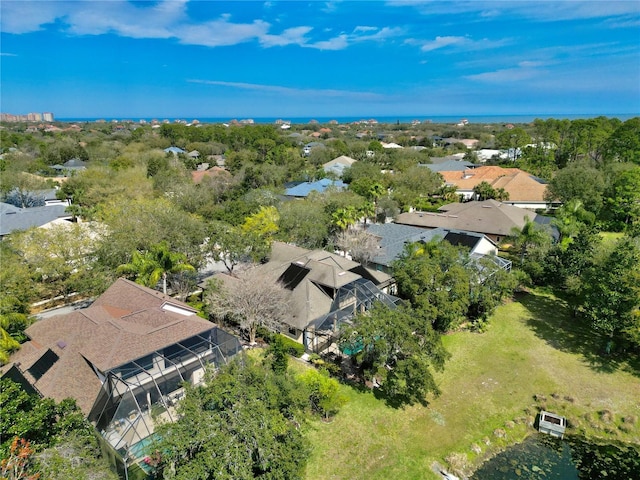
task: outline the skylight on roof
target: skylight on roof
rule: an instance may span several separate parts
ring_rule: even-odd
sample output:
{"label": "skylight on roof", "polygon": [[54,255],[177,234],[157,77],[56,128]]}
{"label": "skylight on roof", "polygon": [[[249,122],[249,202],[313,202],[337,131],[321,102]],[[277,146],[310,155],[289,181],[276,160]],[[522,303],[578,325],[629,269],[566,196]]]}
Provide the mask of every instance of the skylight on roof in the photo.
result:
{"label": "skylight on roof", "polygon": [[185,308],[181,307],[180,306],[168,303],[166,303],[161,306],[162,310],[171,312],[179,314],[186,316],[190,316],[194,315],[194,312]]}

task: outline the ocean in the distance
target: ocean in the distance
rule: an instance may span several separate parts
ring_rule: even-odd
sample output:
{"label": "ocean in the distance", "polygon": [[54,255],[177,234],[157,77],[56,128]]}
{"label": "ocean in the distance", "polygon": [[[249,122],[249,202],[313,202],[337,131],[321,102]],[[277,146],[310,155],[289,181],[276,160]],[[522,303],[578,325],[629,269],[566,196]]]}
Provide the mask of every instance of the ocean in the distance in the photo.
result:
{"label": "ocean in the distance", "polygon": [[617,118],[624,121],[637,116],[632,114],[531,114],[529,115],[483,115],[457,116],[388,116],[332,117],[237,117],[233,118],[225,117],[199,117],[195,116],[179,117],[127,117],[61,118],[55,120],[65,122],[94,122],[98,120],[104,120],[109,122],[113,120],[138,122],[142,120],[149,122],[153,120],[163,121],[168,120],[172,123],[177,120],[189,122],[196,120],[206,124],[227,123],[233,120],[246,120],[250,119],[257,124],[272,124],[278,120],[289,122],[293,124],[307,124],[314,120],[323,125],[335,119],[340,125],[375,119],[379,124],[408,124],[414,121],[419,121],[423,123],[455,124],[465,119],[470,123],[492,124],[521,123],[530,123],[536,119],[566,119],[570,120],[594,118],[601,116],[612,118]]}

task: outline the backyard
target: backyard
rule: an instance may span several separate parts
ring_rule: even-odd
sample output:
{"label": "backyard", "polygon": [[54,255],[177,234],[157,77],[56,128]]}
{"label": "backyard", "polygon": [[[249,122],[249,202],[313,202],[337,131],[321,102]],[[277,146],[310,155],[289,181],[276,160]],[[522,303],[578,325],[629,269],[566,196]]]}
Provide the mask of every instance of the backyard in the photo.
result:
{"label": "backyard", "polygon": [[316,422],[310,426],[308,435],[313,446],[313,453],[306,472],[306,479],[382,479],[393,478],[412,479],[439,478],[431,472],[434,461],[446,466],[445,458],[458,467],[469,468],[506,445],[519,441],[535,430],[530,426],[539,410],[544,409],[566,416],[569,422],[568,434],[577,433],[593,438],[599,437],[640,444],[639,407],[637,400],[640,396],[639,365],[601,356],[603,342],[578,326],[562,301],[550,294],[539,291],[521,295],[514,301],[499,307],[491,319],[488,331],[484,333],[461,332],[445,336],[444,341],[452,356],[438,380],[443,393],[440,397],[431,399],[428,407],[413,406],[402,409],[392,409],[370,391],[343,386],[349,401],[331,423]]}

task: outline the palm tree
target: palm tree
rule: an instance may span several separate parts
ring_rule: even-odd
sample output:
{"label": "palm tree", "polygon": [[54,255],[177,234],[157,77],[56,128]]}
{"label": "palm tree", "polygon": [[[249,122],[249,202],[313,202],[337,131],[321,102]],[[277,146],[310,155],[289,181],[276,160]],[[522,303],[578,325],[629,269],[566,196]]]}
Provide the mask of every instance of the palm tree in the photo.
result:
{"label": "palm tree", "polygon": [[7,363],[9,360],[9,356],[11,352],[17,350],[20,346],[19,342],[11,336],[8,330],[9,328],[9,317],[0,314],[0,365]]}
{"label": "palm tree", "polygon": [[521,230],[516,227],[512,228],[511,238],[515,247],[520,250],[520,263],[524,264],[524,259],[533,248],[543,244],[548,241],[548,234],[534,222],[525,217],[525,223]]}
{"label": "palm tree", "polygon": [[133,252],[132,259],[130,263],[120,265],[117,269],[117,273],[135,279],[135,282],[150,287],[154,287],[162,278],[163,284],[163,293],[167,295],[167,275],[170,273],[175,273],[187,271],[195,271],[195,268],[187,262],[187,258],[184,254],[171,252],[166,241],[159,244],[154,245],[147,251],[142,252],[138,251]]}
{"label": "palm tree", "polygon": [[587,225],[592,225],[595,220],[595,214],[584,209],[583,202],[579,199],[572,199],[557,210],[553,224],[557,227],[560,234],[561,245],[566,247],[579,232],[582,226]]}
{"label": "palm tree", "polygon": [[331,215],[332,219],[332,223],[341,231],[345,230],[351,225],[355,224],[358,218],[359,213],[355,207],[351,206],[346,206],[348,207],[339,208],[334,211]]}

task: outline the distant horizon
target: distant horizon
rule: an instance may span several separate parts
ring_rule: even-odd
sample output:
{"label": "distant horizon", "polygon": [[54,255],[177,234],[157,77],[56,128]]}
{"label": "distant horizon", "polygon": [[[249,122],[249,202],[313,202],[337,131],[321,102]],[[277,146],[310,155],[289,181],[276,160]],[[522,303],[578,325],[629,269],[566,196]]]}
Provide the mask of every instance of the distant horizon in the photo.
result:
{"label": "distant horizon", "polygon": [[311,116],[313,115],[291,117],[277,116],[211,116],[201,117],[189,115],[164,117],[160,116],[116,116],[112,117],[100,116],[92,116],[82,117],[76,116],[55,118],[55,121],[66,122],[95,122],[101,120],[109,122],[113,120],[138,122],[142,120],[149,122],[155,120],[161,122],[167,119],[171,122],[180,121],[190,122],[196,120],[201,123],[224,123],[235,120],[239,121],[246,120],[252,120],[257,124],[273,123],[279,120],[293,124],[304,124],[316,121],[321,124],[328,123],[333,120],[343,123],[351,123],[372,120],[385,124],[392,123],[410,123],[415,120],[424,123],[445,123],[458,122],[464,119],[469,120],[469,123],[529,123],[536,119],[566,119],[570,120],[595,118],[599,117],[614,118],[624,121],[640,116],[640,113],[579,114],[569,114],[559,113],[557,114],[510,114],[446,115],[357,115],[333,116]]}
{"label": "distant horizon", "polygon": [[[155,118],[205,117],[214,118],[398,117],[486,116],[491,115],[552,117],[568,115],[593,115],[589,112],[640,112],[640,1],[610,0],[499,1],[491,0],[434,2],[425,0],[350,1],[303,1],[153,0],[77,0],[70,2],[47,0],[1,0],[0,5],[0,76],[3,111],[29,113],[44,105],[59,118],[134,118],[147,111]],[[568,112],[551,114],[529,112]]]}

